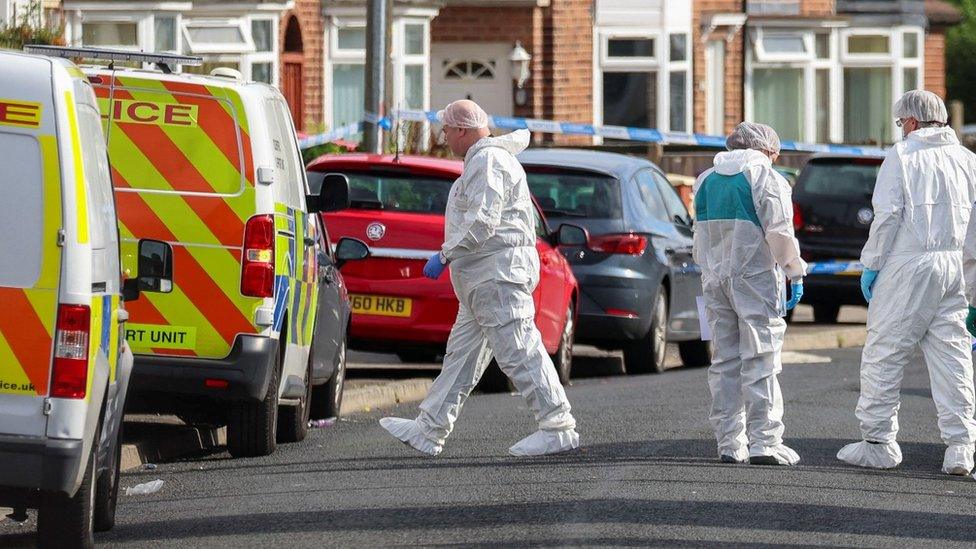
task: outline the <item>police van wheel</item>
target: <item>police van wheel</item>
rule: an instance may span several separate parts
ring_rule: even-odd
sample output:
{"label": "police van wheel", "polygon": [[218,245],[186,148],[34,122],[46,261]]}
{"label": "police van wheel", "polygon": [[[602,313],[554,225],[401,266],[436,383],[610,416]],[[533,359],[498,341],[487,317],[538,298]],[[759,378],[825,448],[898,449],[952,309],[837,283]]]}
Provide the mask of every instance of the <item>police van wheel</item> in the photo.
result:
{"label": "police van wheel", "polygon": [[94,524],[95,498],[96,487],[93,477],[97,467],[97,442],[101,434],[96,430],[95,440],[88,459],[82,481],[74,496],[69,497],[61,493],[43,493],[38,514],[37,539],[39,549],[51,548],[74,547],[91,548],[95,545],[93,540]]}
{"label": "police van wheel", "polygon": [[276,354],[277,361],[274,365],[264,399],[258,402],[248,401],[236,402],[232,404],[227,429],[227,446],[232,457],[252,457],[270,455],[276,450],[276,433],[277,427],[280,356]]}
{"label": "police van wheel", "polygon": [[118,496],[122,442],[122,423],[120,422],[118,433],[113,443],[113,447],[110,455],[114,456],[114,463],[109,469],[100,475],[96,484],[94,518],[94,531],[99,532],[108,531],[114,527]]}
{"label": "police van wheel", "polygon": [[282,443],[290,443],[302,441],[307,436],[312,396],[312,358],[314,351],[314,343],[310,350],[306,378],[306,385],[305,392],[297,406],[283,406],[279,409],[277,440]]}

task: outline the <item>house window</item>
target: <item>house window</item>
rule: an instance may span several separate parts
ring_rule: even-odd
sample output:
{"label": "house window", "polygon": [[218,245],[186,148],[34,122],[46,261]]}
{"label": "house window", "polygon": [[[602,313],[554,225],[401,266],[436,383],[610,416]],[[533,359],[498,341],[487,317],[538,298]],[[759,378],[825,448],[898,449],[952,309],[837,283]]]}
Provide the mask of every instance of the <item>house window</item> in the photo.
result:
{"label": "house window", "polygon": [[654,57],[654,40],[641,38],[611,38],[607,40],[607,56],[611,58],[650,58]]}
{"label": "house window", "polygon": [[890,115],[892,100],[892,72],[891,68],[859,67],[859,68],[844,68],[844,112],[845,120],[844,141],[852,144],[883,143],[888,141],[892,134],[892,119]]}
{"label": "house window", "polygon": [[84,22],[82,26],[82,41],[85,46],[118,46],[139,47],[137,22]]}
{"label": "house window", "polygon": [[333,99],[333,127],[337,127],[363,120],[364,110],[365,84],[365,66],[361,64],[336,64],[333,69],[332,77]]}
{"label": "house window", "polygon": [[424,83],[425,69],[423,65],[408,65],[404,67],[404,101],[407,109],[423,109],[424,105],[425,87]]}
{"label": "house window", "polygon": [[251,21],[252,38],[257,52],[274,52],[272,24],[272,20],[266,20],[256,19]]}
{"label": "house window", "polygon": [[670,72],[670,131],[685,132],[687,131],[686,121],[687,95],[686,91],[687,73],[683,71]]}
{"label": "house window", "polygon": [[273,83],[272,74],[273,63],[269,62],[251,63],[251,80],[271,84]]}
{"label": "house window", "polygon": [[803,70],[798,68],[758,68],[753,71],[753,119],[757,122],[768,124],[774,128],[783,140],[801,140],[804,134],[804,87]]}
{"label": "house window", "polygon": [[366,47],[366,29],[363,27],[342,27],[337,30],[337,49],[355,51],[365,51]]}
{"label": "house window", "polygon": [[408,24],[404,26],[404,50],[406,55],[426,55],[425,42],[425,27],[421,24]]}
{"label": "house window", "polygon": [[882,35],[855,34],[848,37],[847,42],[847,50],[848,54],[863,54],[867,55],[882,54],[887,55],[890,51],[890,40],[888,35]]}
{"label": "house window", "polygon": [[830,59],[830,35],[821,33],[815,35],[815,51],[817,59]]}
{"label": "house window", "polygon": [[915,32],[907,32],[903,34],[903,57],[907,59],[914,59],[918,57],[918,41],[919,34]]}
{"label": "house window", "polygon": [[635,127],[657,127],[656,109],[657,87],[656,72],[604,72],[603,77],[603,123],[607,125],[615,125]]}
{"label": "house window", "polygon": [[495,61],[445,61],[444,79],[456,80],[478,80],[480,79],[491,80],[495,78]]}
{"label": "house window", "polygon": [[830,69],[817,69],[816,72],[816,141],[819,143],[828,143],[830,140],[830,121],[831,117],[830,100]]}
{"label": "house window", "polygon": [[185,36],[190,52],[197,54],[211,53],[216,54],[241,53],[253,52],[255,49],[249,33],[245,31],[244,22],[238,19],[229,19],[227,20],[184,20],[183,24]]}
{"label": "house window", "polygon": [[174,52],[178,51],[177,40],[177,26],[176,17],[168,16],[162,16],[156,15],[153,23],[154,31],[154,41],[155,51],[164,52]]}
{"label": "house window", "polygon": [[806,54],[807,52],[803,36],[795,34],[768,34],[763,36],[762,40],[763,50],[768,54],[774,55],[779,54]]}
{"label": "house window", "polygon": [[672,34],[670,37],[670,60],[674,62],[679,61],[687,61],[687,34]]}
{"label": "house window", "polygon": [[918,76],[918,68],[903,68],[903,91],[906,92],[912,90],[919,89]]}

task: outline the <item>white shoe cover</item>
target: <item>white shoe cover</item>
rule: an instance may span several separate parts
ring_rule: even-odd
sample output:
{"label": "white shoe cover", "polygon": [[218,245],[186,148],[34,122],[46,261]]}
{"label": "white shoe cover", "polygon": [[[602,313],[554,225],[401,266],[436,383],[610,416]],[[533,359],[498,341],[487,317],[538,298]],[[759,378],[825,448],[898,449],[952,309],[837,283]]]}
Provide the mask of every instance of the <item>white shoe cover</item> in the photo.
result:
{"label": "white shoe cover", "polygon": [[415,449],[425,454],[432,456],[437,456],[443,450],[443,446],[432,441],[423,435],[415,420],[411,420],[392,417],[386,417],[379,420],[380,425],[396,438]]}
{"label": "white shoe cover", "polygon": [[539,430],[519,441],[508,450],[511,456],[538,456],[569,451],[579,447],[579,434],[573,429],[558,431]]}
{"label": "white shoe cover", "polygon": [[754,451],[750,449],[750,458],[772,457],[781,465],[793,466],[800,462],[800,456],[792,449],[784,444],[780,444],[773,447],[764,447]]}
{"label": "white shoe cover", "polygon": [[946,474],[963,476],[969,474],[972,470],[974,466],[974,452],[976,449],[975,445],[953,444],[948,447],[945,452],[942,469]]}
{"label": "white shoe cover", "polygon": [[730,448],[719,448],[718,451],[719,457],[727,456],[738,463],[744,463],[748,461],[749,457],[748,447],[742,446],[734,449]]}
{"label": "white shoe cover", "polygon": [[902,462],[902,454],[898,442],[882,443],[870,443],[866,440],[846,445],[837,453],[837,458],[852,465],[869,468],[886,469],[897,467]]}

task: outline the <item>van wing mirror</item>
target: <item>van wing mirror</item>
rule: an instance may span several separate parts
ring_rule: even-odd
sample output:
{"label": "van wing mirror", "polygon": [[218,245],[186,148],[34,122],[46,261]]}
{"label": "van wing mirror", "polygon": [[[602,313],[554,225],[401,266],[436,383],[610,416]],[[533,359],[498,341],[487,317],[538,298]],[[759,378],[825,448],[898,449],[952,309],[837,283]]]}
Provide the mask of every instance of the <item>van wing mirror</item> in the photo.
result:
{"label": "van wing mirror", "polygon": [[173,269],[173,250],[170,244],[161,241],[149,239],[141,239],[138,244],[138,271],[137,278],[139,290],[166,293],[172,291]]}
{"label": "van wing mirror", "polygon": [[580,247],[587,246],[589,239],[589,235],[585,229],[576,225],[564,223],[560,225],[557,231],[557,245],[561,246],[576,247]]}
{"label": "van wing mirror", "polygon": [[347,175],[336,173],[329,173],[324,176],[319,193],[306,195],[307,206],[309,213],[332,212],[343,210],[348,208],[350,204],[349,193],[349,181]]}

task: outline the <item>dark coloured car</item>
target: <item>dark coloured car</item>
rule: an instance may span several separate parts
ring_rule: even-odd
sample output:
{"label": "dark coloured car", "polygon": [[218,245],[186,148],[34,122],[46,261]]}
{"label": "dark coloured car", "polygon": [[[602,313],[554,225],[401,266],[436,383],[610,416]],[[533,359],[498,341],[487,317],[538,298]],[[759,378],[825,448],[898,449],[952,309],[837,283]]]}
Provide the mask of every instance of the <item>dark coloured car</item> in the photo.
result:
{"label": "dark coloured car", "polygon": [[859,257],[868,237],[871,223],[874,217],[871,201],[877,176],[883,156],[855,156],[831,154],[812,155],[802,172],[793,190],[794,212],[794,228],[800,244],[802,257],[810,264],[808,276],[804,280],[805,290],[803,302],[813,306],[815,323],[836,323],[841,305],[865,305],[860,288],[859,276],[861,272]]}
{"label": "dark coloured car", "polygon": [[572,267],[580,288],[576,341],[607,349],[622,349],[627,373],[659,372],[664,369],[665,344],[669,341],[677,342],[685,366],[701,366],[710,363],[709,345],[701,341],[696,299],[701,293],[700,270],[692,258],[692,221],[685,206],[662,171],[652,163],[643,159],[614,153],[563,149],[537,149],[523,152],[518,158],[526,169],[530,188],[552,228],[568,222],[586,228],[591,236],[587,246],[560,248]]}

